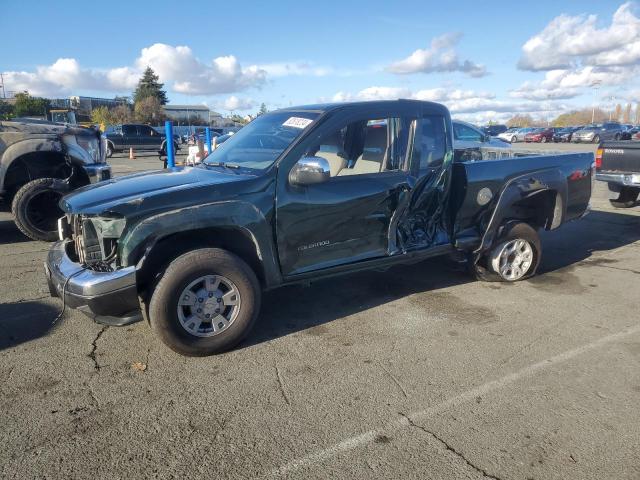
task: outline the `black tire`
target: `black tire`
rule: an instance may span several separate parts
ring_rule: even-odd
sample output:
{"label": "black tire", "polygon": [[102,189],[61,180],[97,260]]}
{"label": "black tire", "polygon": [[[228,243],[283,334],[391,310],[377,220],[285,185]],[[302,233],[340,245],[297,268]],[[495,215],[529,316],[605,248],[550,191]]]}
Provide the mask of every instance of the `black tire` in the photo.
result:
{"label": "black tire", "polygon": [[600,143],[600,139],[599,135],[595,135],[593,138],[593,142],[594,144],[598,144]]}
{"label": "black tire", "polygon": [[[242,341],[254,325],[260,309],[261,289],[255,274],[249,266],[237,256],[225,250],[214,248],[203,248],[186,253],[175,259],[169,266],[153,290],[149,307],[149,317],[152,329],[168,347],[180,354],[188,356],[204,356],[223,352],[232,348]],[[207,275],[220,275],[233,282],[239,293],[239,310],[234,320],[222,331],[212,336],[205,337],[193,335],[182,326],[178,317],[178,302],[185,288],[197,279]]]}
{"label": "black tire", "polygon": [[[511,282],[523,280],[531,277],[535,274],[540,262],[542,251],[540,239],[536,230],[526,223],[514,223],[505,228],[500,237],[495,241],[493,246],[483,256],[476,265],[471,265],[472,274],[478,279],[483,281],[498,282]],[[507,242],[518,239],[525,240],[531,246],[533,257],[530,265],[525,275],[514,280],[507,279],[494,269],[490,258]]]}
{"label": "black tire", "polygon": [[57,221],[64,214],[57,204],[69,190],[68,185],[59,179],[49,178],[42,178],[28,182],[17,191],[12,202],[12,212],[15,223],[21,232],[31,239],[50,242],[58,239]]}
{"label": "black tire", "polygon": [[544,135],[541,139],[541,143],[546,143],[547,141],[547,139]]}
{"label": "black tire", "polygon": [[510,143],[512,143],[512,144],[517,142],[517,135],[516,137],[515,135],[511,137]]}
{"label": "black tire", "polygon": [[107,149],[106,154],[107,158],[111,158],[113,154],[115,151],[112,143],[111,142],[107,142]]}
{"label": "black tire", "polygon": [[630,208],[635,205],[639,195],[640,190],[632,188],[622,188],[619,195],[618,199],[610,200],[611,205],[616,208]]}

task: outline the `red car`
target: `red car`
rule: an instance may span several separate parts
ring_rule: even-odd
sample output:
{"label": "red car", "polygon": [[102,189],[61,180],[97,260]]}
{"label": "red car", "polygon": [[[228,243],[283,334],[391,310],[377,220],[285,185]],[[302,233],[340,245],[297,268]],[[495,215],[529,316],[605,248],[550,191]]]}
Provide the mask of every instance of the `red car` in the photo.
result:
{"label": "red car", "polygon": [[552,128],[538,128],[526,134],[524,138],[525,142],[531,142],[544,143],[552,141],[555,130]]}

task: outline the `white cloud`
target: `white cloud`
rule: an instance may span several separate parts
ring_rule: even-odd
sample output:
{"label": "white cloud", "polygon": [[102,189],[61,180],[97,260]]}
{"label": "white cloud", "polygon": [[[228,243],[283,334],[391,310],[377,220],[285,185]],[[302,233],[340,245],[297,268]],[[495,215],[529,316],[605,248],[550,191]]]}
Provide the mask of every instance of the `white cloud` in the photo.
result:
{"label": "white cloud", "polygon": [[254,108],[256,104],[252,99],[248,98],[240,98],[236,96],[230,96],[222,102],[219,106],[225,110],[231,111],[242,110],[240,111],[247,110]]}
{"label": "white cloud", "polygon": [[585,66],[574,69],[563,69],[547,71],[544,79],[539,82],[526,81],[518,88],[513,90],[508,94],[513,98],[520,98],[532,100],[555,99],[567,99],[576,97],[584,93],[589,87],[612,86],[622,86],[636,79],[640,73],[640,67],[636,65],[627,67],[614,66],[610,67]]}
{"label": "white cloud", "polygon": [[135,87],[144,69],[149,66],[158,74],[161,82],[165,83],[165,87],[175,92],[196,95],[208,95],[237,92],[264,85],[268,72],[255,65],[244,68],[234,55],[217,57],[206,63],[199,60],[188,46],[175,46],[157,43],[141,50],[140,55],[131,66],[123,66],[110,69],[94,69],[82,68],[77,60],[72,58],[61,58],[50,65],[37,67],[35,72],[13,71],[5,73],[5,83],[7,90],[18,91],[27,90],[34,95],[52,96],[69,94],[84,90],[120,93],[129,92]]}
{"label": "white cloud", "polygon": [[428,48],[415,50],[411,55],[404,59],[393,63],[387,67],[387,71],[398,74],[426,73],[445,72],[462,72],[472,77],[481,77],[487,75],[486,66],[467,60],[460,61],[455,48],[463,35],[460,33],[448,33],[434,38]]}
{"label": "white cloud", "polygon": [[334,73],[333,69],[330,67],[316,65],[310,62],[280,62],[278,63],[271,63],[258,65],[258,68],[265,71],[269,77],[300,76],[324,76]]}
{"label": "white cloud", "polygon": [[92,69],[83,69],[75,59],[69,58],[60,58],[50,66],[38,66],[35,72],[20,72],[12,71],[4,73],[4,80],[7,90],[18,91],[26,90],[35,95],[43,95],[70,94],[77,90],[88,89],[103,91],[119,91],[135,87],[139,75],[135,75],[128,67],[119,68],[108,71]]}
{"label": "white cloud", "polygon": [[189,47],[185,46],[174,47],[166,44],[157,43],[147,48],[143,48],[140,57],[135,61],[139,70],[143,70],[146,66],[150,66],[159,76],[161,81],[169,83],[173,90],[180,93],[195,95],[206,95],[241,91],[251,87],[262,85],[266,80],[267,72],[254,65],[243,69],[235,56],[231,55],[214,58],[210,63],[204,63],[195,57]]}
{"label": "white cloud", "polygon": [[596,15],[581,15],[577,16],[561,15],[555,18],[539,33],[528,40],[522,48],[523,52],[518,64],[519,68],[532,71],[570,69],[583,65],[600,66],[628,66],[637,64],[640,60],[640,19],[632,11],[633,3],[629,2],[620,6],[614,14],[611,23],[608,27],[598,28]]}
{"label": "white cloud", "polygon": [[517,113],[555,115],[571,107],[554,101],[544,101],[500,100],[493,93],[469,90],[438,88],[414,91],[401,87],[385,87],[375,86],[366,88],[354,94],[347,92],[339,92],[333,96],[333,101],[339,101],[389,100],[400,98],[433,101],[446,105],[455,117],[482,123],[490,120],[503,121]]}

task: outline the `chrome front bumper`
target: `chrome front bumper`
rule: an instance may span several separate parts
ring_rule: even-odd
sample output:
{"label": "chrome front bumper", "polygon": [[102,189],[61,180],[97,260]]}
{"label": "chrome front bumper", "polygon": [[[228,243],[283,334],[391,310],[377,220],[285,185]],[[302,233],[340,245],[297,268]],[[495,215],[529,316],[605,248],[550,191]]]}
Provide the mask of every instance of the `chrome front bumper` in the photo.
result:
{"label": "chrome front bumper", "polygon": [[67,306],[81,311],[99,323],[110,325],[125,325],[142,319],[137,292],[135,266],[119,269],[112,272],[99,272],[87,269],[72,261],[67,254],[67,248],[73,248],[72,242],[68,240],[54,243],[50,249],[44,268],[51,295],[55,297],[64,297],[64,301]]}
{"label": "chrome front bumper", "polygon": [[111,166],[107,164],[87,164],[83,166],[89,178],[91,183],[96,183],[102,181],[111,179]]}

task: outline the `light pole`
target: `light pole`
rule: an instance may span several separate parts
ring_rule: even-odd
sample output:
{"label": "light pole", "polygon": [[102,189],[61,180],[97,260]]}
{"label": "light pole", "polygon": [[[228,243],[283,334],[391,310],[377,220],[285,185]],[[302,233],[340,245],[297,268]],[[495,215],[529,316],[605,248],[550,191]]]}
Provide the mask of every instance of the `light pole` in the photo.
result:
{"label": "light pole", "polygon": [[599,80],[595,80],[597,81],[592,82],[590,86],[595,89],[594,100],[594,104],[592,110],[592,117],[591,124],[595,123],[595,101],[597,97],[598,88],[602,82]]}

